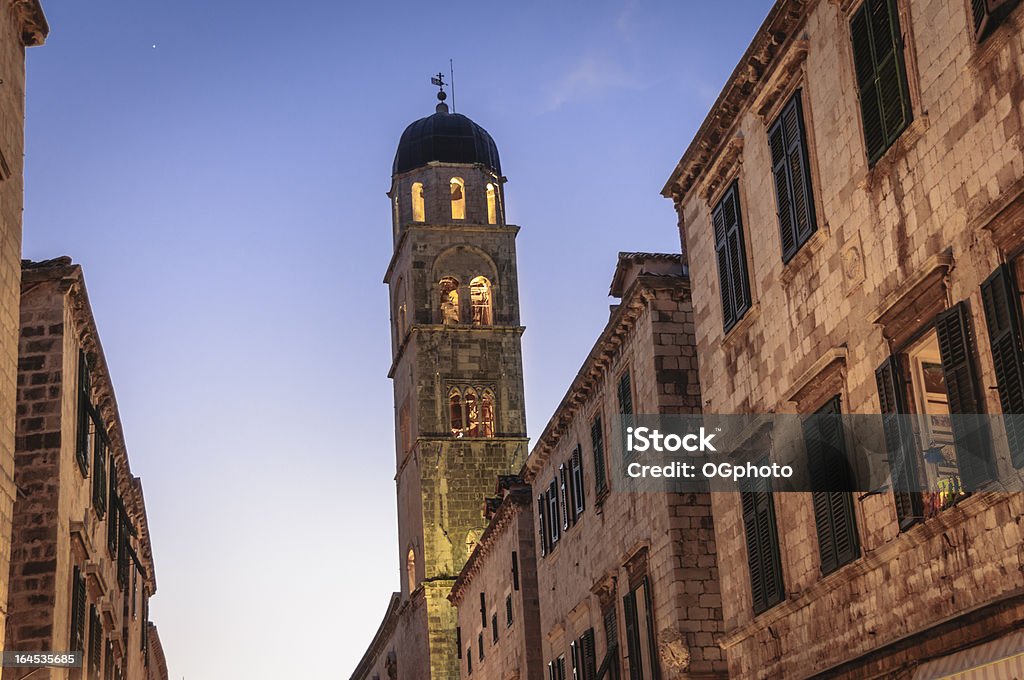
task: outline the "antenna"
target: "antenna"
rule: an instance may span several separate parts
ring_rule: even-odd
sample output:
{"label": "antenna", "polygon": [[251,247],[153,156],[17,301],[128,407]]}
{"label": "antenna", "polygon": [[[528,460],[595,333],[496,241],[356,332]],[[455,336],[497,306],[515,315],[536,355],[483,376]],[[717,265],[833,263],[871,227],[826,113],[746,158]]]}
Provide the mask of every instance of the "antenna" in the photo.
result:
{"label": "antenna", "polygon": [[450,58],[450,85],[452,97],[452,110],[453,114],[456,111],[455,102],[454,72],[453,67],[453,59]]}

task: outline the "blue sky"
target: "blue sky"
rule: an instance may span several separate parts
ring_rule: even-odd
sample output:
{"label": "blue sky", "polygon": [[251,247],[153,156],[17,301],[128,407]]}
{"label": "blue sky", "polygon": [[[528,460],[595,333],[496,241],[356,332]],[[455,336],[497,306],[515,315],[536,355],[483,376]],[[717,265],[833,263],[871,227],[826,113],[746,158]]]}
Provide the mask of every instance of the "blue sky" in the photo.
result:
{"label": "blue sky", "polygon": [[397,140],[407,123],[434,111],[429,77],[455,59],[455,106],[490,131],[501,151],[510,221],[523,226],[518,242],[529,431],[537,437],[608,317],[607,289],[618,250],[679,251],[674,211],[659,191],[771,4],[768,0],[742,0],[723,13],[717,3],[663,2],[382,3],[155,0],[43,0],[52,31],[46,46],[29,50],[24,256],[37,260],[67,254],[82,264],[116,389],[134,473],[143,477],[159,587],[151,605],[175,680],[347,678],[375,630],[399,578],[395,523],[393,428],[387,298],[381,280],[390,256],[389,172]]}

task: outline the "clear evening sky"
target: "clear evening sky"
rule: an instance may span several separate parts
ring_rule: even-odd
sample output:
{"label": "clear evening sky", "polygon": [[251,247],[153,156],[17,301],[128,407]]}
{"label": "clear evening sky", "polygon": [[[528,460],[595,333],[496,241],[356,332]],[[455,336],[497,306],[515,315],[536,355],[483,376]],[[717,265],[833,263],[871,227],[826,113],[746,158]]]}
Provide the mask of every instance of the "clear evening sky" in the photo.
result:
{"label": "clear evening sky", "polygon": [[142,477],[154,546],[158,591],[151,604],[174,680],[347,678],[379,623],[391,591],[399,588],[387,294],[381,282],[392,248],[388,189],[394,148],[406,124],[433,111],[435,100],[429,77],[455,60],[455,106],[494,135],[507,177],[508,221],[523,226],[518,242],[529,431],[538,436],[608,317],[608,286],[618,250],[679,251],[674,211],[659,191],[765,14],[770,0],[719,3],[622,1],[431,3],[233,0],[42,0],[52,29],[46,46],[29,50],[24,257],[41,260],[67,253],[82,265],[117,394],[134,473]]}

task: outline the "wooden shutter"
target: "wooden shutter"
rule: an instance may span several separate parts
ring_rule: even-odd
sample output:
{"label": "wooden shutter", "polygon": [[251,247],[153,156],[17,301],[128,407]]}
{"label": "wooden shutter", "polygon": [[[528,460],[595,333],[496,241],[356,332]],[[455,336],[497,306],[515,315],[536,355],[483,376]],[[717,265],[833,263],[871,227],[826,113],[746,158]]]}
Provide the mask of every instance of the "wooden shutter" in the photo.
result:
{"label": "wooden shutter", "polygon": [[984,403],[973,363],[972,342],[969,311],[966,303],[961,302],[936,316],[935,323],[950,411],[953,415],[952,424],[961,481],[966,490],[971,491],[993,477],[991,450],[991,439],[988,433],[986,418],[979,415],[985,412]]}
{"label": "wooden shutter", "polygon": [[109,506],[109,513],[107,517],[107,531],[108,551],[111,558],[115,558],[117,554],[119,523],[119,501],[116,488],[116,469],[113,457],[110,458]]}
{"label": "wooden shutter", "polygon": [[515,591],[519,591],[520,587],[520,581],[518,556],[516,551],[512,551],[511,556],[512,566],[513,588]]}
{"label": "wooden shutter", "polygon": [[461,627],[457,626],[456,631],[456,635],[457,659],[463,659],[462,644]]}
{"label": "wooden shutter", "polygon": [[544,557],[549,550],[548,542],[547,521],[546,517],[547,513],[546,503],[544,493],[537,497],[538,513],[539,547],[541,556]]}
{"label": "wooden shutter", "polygon": [[100,671],[102,644],[102,625],[97,611],[95,605],[90,605],[89,612],[88,659],[87,667],[90,679],[98,680]]}
{"label": "wooden shutter", "polygon": [[554,550],[555,545],[561,536],[561,521],[558,497],[557,479],[553,479],[549,485],[548,496],[550,539],[550,550]]}
{"label": "wooden shutter", "polygon": [[879,159],[911,121],[912,115],[904,62],[904,47],[895,0],[865,0],[851,19],[851,34],[867,156],[870,165]]}
{"label": "wooden shutter", "polygon": [[582,463],[582,446],[578,443],[572,452],[571,465],[573,497],[574,511],[574,516],[578,517],[585,509],[585,496],[584,481]]}
{"label": "wooden shutter", "polygon": [[89,452],[91,382],[88,363],[85,352],[80,350],[78,361],[78,385],[76,451],[76,458],[83,476],[87,476],[89,465]]}
{"label": "wooden shutter", "polygon": [[804,421],[804,438],[806,447],[813,508],[815,517],[822,573],[826,574],[859,557],[859,544],[851,492],[852,488],[845,443],[845,437],[840,416],[839,398],[835,397],[811,417]]}
{"label": "wooden shutter", "polygon": [[582,661],[580,645],[578,640],[574,640],[570,642],[570,659],[572,675],[571,674],[572,680],[582,680]]}
{"label": "wooden shutter", "polygon": [[990,33],[1005,15],[1005,11],[1014,5],[1016,0],[972,0],[971,4],[974,33],[976,41],[980,41]]}
{"label": "wooden shutter", "polygon": [[92,413],[94,425],[93,441],[93,482],[92,487],[93,505],[99,517],[103,518],[107,503],[107,480],[106,461],[108,448],[102,418],[97,410]]}
{"label": "wooden shutter", "polygon": [[813,203],[804,123],[801,101],[801,91],[796,91],[769,130],[769,142],[772,158],[773,174],[777,203],[777,211],[782,247],[782,260],[787,263],[802,245],[816,231],[816,221]]}
{"label": "wooden shutter", "polygon": [[601,417],[597,416],[594,420],[591,426],[591,435],[595,474],[595,485],[598,492],[605,490],[607,486],[606,470],[603,443],[603,425]]}
{"label": "wooden shutter", "polygon": [[73,568],[72,583],[71,630],[70,637],[71,651],[84,652],[86,606],[86,585],[84,576],[78,566]]}
{"label": "wooden shutter", "polygon": [[630,372],[626,371],[620,377],[618,387],[618,398],[620,409],[620,413],[625,416],[633,415],[633,403]]}
{"label": "wooden shutter", "polygon": [[639,633],[636,606],[636,596],[635,591],[631,591],[623,598],[627,645],[627,656],[630,674],[630,680],[643,680]]}
{"label": "wooden shutter", "polygon": [[922,517],[922,495],[918,492],[919,476],[916,460],[918,453],[913,434],[910,430],[905,416],[908,412],[902,366],[904,359],[901,355],[893,355],[876,370],[876,378],[892,484],[893,494],[898,523],[901,529],[906,529]]}
{"label": "wooden shutter", "polygon": [[746,485],[741,494],[741,500],[752,590],[752,601],[755,614],[761,613],[785,599],[778,539],[772,496],[767,479],[752,479]]}
{"label": "wooden shutter", "polygon": [[498,632],[497,617],[496,613],[492,615],[491,619],[492,637],[492,643],[497,645],[498,639]]}
{"label": "wooden shutter", "polygon": [[597,673],[597,665],[594,630],[591,628],[584,632],[580,639],[580,647],[582,658],[582,676],[581,680],[595,680]]}
{"label": "wooden shutter", "polygon": [[513,606],[511,594],[506,597],[506,626],[509,627],[513,624]]}
{"label": "wooden shutter", "polygon": [[606,649],[604,658],[597,672],[597,680],[604,680],[608,679],[618,680],[620,673],[618,654],[617,614],[614,600],[611,600],[603,612],[603,623],[605,635]]}
{"label": "wooden shutter", "polygon": [[1004,421],[1013,465],[1018,468],[1024,466],[1024,344],[1021,320],[1020,295],[1012,268],[1004,263],[982,285],[982,296],[1001,409],[1005,416]]}
{"label": "wooden shutter", "polygon": [[559,509],[562,519],[562,528],[565,532],[575,520],[573,512],[574,508],[571,498],[572,493],[569,467],[565,463],[561,463],[558,471],[559,491],[558,495],[559,501]]}
{"label": "wooden shutter", "polygon": [[482,591],[479,596],[480,600],[480,610],[482,626],[483,628],[487,628],[486,601],[485,595]]}
{"label": "wooden shutter", "polygon": [[735,180],[712,211],[712,222],[714,228],[722,302],[724,330],[728,331],[748,311],[751,302],[745,255],[743,233],[738,191],[738,181]]}

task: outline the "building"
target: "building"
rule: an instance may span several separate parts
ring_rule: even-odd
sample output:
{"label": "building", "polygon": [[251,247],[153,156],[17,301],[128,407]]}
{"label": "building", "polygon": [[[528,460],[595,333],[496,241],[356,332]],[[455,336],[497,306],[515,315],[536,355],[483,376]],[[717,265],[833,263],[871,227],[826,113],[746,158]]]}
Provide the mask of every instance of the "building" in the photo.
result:
{"label": "building", "polygon": [[498,477],[520,470],[526,451],[525,414],[515,241],[519,228],[505,222],[505,189],[497,147],[488,132],[465,116],[449,112],[441,91],[435,114],[413,122],[402,134],[394,160],[391,189],[394,253],[385,275],[391,307],[393,362],[389,373],[394,385],[396,422],[396,481],[401,591],[392,598],[383,622],[352,678],[458,678],[456,611],[447,599],[455,580],[488,525],[482,508]]}
{"label": "building", "polygon": [[[829,492],[772,494],[770,486],[712,496],[725,629],[721,642],[732,678],[940,678],[1022,677],[1024,494],[1004,492],[992,478],[1014,479],[1024,463],[1024,448],[1014,425],[992,430],[993,455],[964,455],[971,441],[950,414],[1024,414],[1020,253],[1024,251],[1024,76],[1024,13],[1015,2],[942,0],[778,0],[663,189],[677,207],[683,254],[689,264],[703,395],[710,413],[905,413],[926,415],[888,454],[895,473],[928,485],[928,492],[907,493],[891,486],[863,494]],[[841,430],[835,446],[848,445]]]}
{"label": "building", "polygon": [[540,678],[544,675],[540,629],[539,596],[534,552],[537,532],[532,511],[533,497],[531,489],[517,476],[499,478],[496,497],[487,501],[487,517],[489,524],[459,575],[449,598],[458,611],[458,657],[462,665],[463,677],[498,678],[502,680]]}
{"label": "building", "polygon": [[[610,292],[618,301],[608,323],[526,461],[521,477],[529,486],[529,507],[525,489],[506,492],[481,542],[461,574],[452,599],[459,609],[463,677],[503,680],[510,677],[591,680],[595,678],[725,678],[725,663],[717,641],[722,631],[722,600],[719,587],[709,493],[638,493],[621,487],[623,422],[635,414],[697,414],[701,407],[689,282],[680,255],[620,253]],[[530,630],[507,634],[502,623],[502,602],[532,601],[533,595],[516,591],[530,588],[534,570],[539,604],[539,646]],[[531,652],[540,653],[543,669],[538,671]],[[532,519],[533,532],[520,530]]]}
{"label": "building", "polygon": [[[43,262],[24,262],[22,276],[15,475],[18,497],[14,507],[13,536],[5,649],[21,651],[83,651],[83,668],[36,670],[32,678],[130,680],[168,677],[157,637],[150,637],[149,600],[156,591],[152,550],[141,481],[132,474],[113,387],[89,302],[81,267],[65,257]],[[22,678],[26,669],[6,666],[1,678]]]}
{"label": "building", "polygon": [[[38,0],[18,0],[4,3],[0,7],[0,92],[0,602],[6,602],[11,548],[11,522],[16,493],[14,478],[15,420],[19,327],[19,300],[21,288],[21,247],[23,200],[25,93],[25,48],[43,44],[48,32],[48,25]],[[6,648],[3,638],[6,612],[0,609],[0,649]]]}

